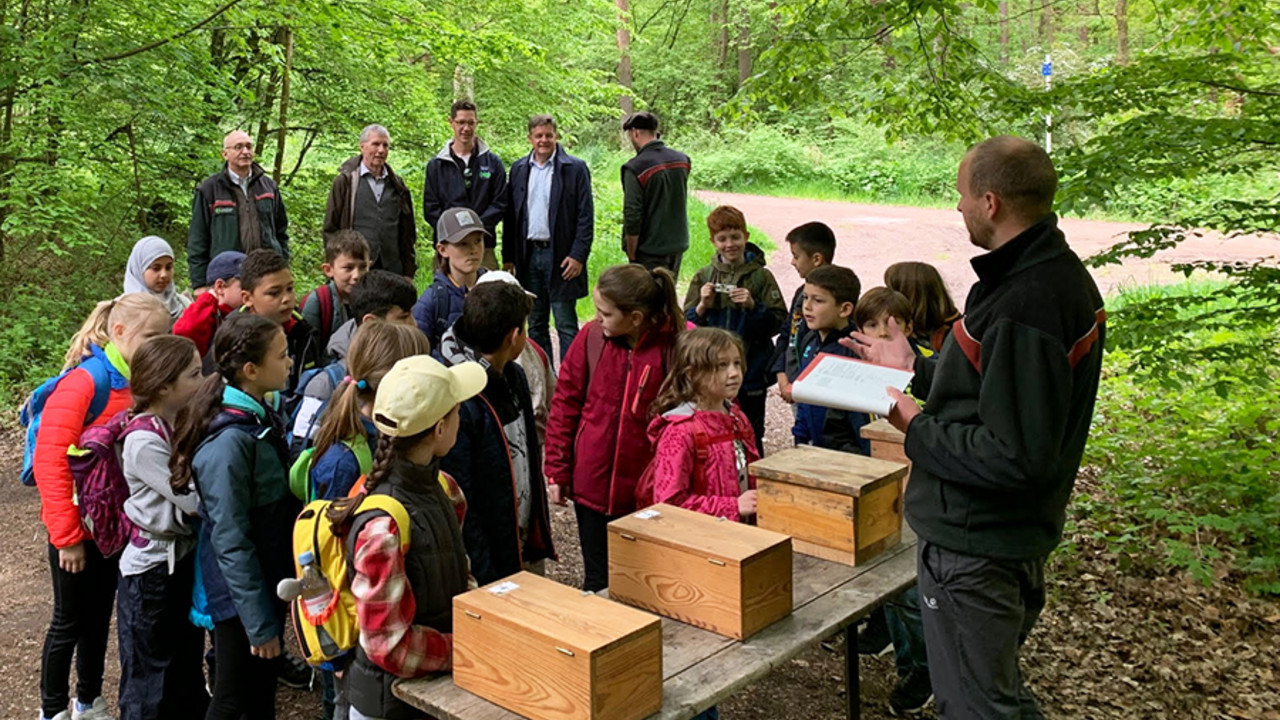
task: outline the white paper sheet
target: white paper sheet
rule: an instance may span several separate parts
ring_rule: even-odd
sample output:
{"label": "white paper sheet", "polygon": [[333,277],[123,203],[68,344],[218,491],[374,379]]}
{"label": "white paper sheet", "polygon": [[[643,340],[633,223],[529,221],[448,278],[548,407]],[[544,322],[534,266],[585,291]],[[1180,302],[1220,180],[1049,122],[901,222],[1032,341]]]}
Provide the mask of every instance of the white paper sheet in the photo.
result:
{"label": "white paper sheet", "polygon": [[888,415],[894,403],[884,388],[891,386],[904,391],[913,376],[911,372],[841,356],[824,353],[819,355],[792,386],[792,397],[796,402],[884,416]]}

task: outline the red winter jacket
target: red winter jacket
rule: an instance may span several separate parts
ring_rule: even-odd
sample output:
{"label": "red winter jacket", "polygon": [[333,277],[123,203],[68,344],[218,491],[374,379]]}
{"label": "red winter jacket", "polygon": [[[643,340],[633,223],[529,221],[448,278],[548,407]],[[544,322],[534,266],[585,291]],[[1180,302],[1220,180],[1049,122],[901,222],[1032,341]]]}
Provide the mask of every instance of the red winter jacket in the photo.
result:
{"label": "red winter jacket", "polygon": [[196,345],[201,358],[208,353],[215,333],[220,323],[232,310],[229,306],[221,304],[212,291],[200,294],[191,305],[187,307],[175,322],[173,328],[173,334],[191,339]]}
{"label": "red winter jacket", "polygon": [[601,356],[592,377],[588,378],[587,342],[590,334],[601,332],[594,320],[582,328],[563,359],[546,430],[545,474],[549,483],[560,485],[574,502],[610,516],[624,515],[635,509],[634,486],[653,455],[646,433],[652,406],[666,374],[676,332],[669,326],[653,329],[640,338],[635,348],[629,348],[624,338],[604,338]]}
{"label": "red winter jacket", "polygon": [[[91,537],[81,520],[79,510],[74,501],[74,483],[67,458],[68,448],[78,442],[85,426],[84,421],[94,394],[93,378],[87,370],[80,368],[67,374],[48,397],[43,410],[33,458],[33,470],[41,500],[41,519],[47,529],[50,541],[58,550],[73,546]],[[120,411],[131,407],[132,401],[123,360],[109,344],[105,355],[110,359],[112,384],[106,407],[89,426],[104,424]]]}
{"label": "red winter jacket", "polygon": [[[747,465],[759,459],[753,430],[748,419],[735,403],[729,413],[695,410],[692,404],[683,404],[652,420],[648,433],[655,448],[653,483],[653,502],[670,504],[705,514],[739,521],[738,498],[741,493],[734,438],[742,443]],[[705,459],[700,477],[695,476],[696,428],[699,422],[709,441],[705,449]],[[754,488],[754,482],[748,479],[749,486]]]}

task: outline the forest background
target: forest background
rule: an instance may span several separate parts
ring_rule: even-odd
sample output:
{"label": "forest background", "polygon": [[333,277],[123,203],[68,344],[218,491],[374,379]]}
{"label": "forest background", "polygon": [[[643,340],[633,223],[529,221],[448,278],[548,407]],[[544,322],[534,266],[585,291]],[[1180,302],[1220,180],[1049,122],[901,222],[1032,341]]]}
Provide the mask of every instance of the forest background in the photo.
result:
{"label": "forest background", "polygon": [[[1052,114],[1053,156],[1063,178],[1058,210],[1065,215],[1140,220],[1152,225],[1094,261],[1104,263],[1169,247],[1198,228],[1224,233],[1275,233],[1280,226],[1280,17],[1270,0],[805,0],[470,0],[290,1],[0,0],[0,400],[10,409],[40,380],[56,372],[67,339],[95,301],[115,295],[128,249],[142,235],[159,234],[182,255],[193,187],[218,167],[221,137],[232,128],[244,128],[256,141],[259,162],[282,184],[300,289],[317,282],[322,210],[337,164],[356,152],[356,135],[366,123],[383,123],[392,133],[391,163],[419,193],[424,164],[448,139],[447,107],[455,97],[470,96],[480,105],[480,135],[508,164],[527,152],[525,120],[534,113],[554,113],[566,148],[591,163],[596,190],[597,232],[591,275],[621,259],[618,167],[626,158],[618,122],[627,109],[652,109],[664,119],[664,137],[694,158],[694,186],[743,192],[933,206],[953,206],[955,165],[966,145],[991,134],[1016,133],[1041,141]],[[1066,560],[1077,543],[1102,543],[1119,569],[1140,576],[1174,572],[1236,584],[1261,596],[1280,594],[1280,375],[1280,277],[1273,260],[1254,264],[1191,263],[1187,285],[1129,289],[1111,299],[1107,372],[1088,458],[1090,479],[1072,506]],[[692,271],[706,257],[705,243],[685,261]],[[694,235],[706,208],[691,202]]]}

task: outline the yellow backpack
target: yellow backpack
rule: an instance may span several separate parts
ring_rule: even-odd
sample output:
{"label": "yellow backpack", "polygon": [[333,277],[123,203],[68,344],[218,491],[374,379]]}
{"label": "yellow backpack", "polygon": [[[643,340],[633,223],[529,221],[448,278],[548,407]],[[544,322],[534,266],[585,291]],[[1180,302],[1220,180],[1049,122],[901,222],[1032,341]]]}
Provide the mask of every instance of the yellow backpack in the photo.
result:
{"label": "yellow backpack", "polygon": [[[301,579],[303,574],[298,558],[308,551],[315,559],[321,574],[332,590],[332,598],[323,612],[312,616],[303,599],[300,595],[291,601],[291,614],[302,657],[311,665],[325,669],[335,669],[330,663],[355,648],[359,635],[355,601],[350,588],[351,568],[344,538],[335,534],[327,515],[328,508],[336,501],[318,500],[308,503],[298,517],[293,528],[293,549],[296,577]],[[410,541],[410,522],[407,511],[399,501],[387,495],[362,495],[357,513],[375,510],[386,512],[395,522],[400,535],[401,554],[407,551]]]}

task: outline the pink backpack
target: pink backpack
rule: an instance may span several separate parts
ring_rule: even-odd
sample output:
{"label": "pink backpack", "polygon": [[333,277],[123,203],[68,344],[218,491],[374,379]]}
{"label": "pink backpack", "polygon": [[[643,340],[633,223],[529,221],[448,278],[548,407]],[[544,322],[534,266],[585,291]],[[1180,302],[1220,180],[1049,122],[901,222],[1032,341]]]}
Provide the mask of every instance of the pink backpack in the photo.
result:
{"label": "pink backpack", "polygon": [[81,517],[103,557],[110,557],[120,552],[137,531],[124,512],[124,504],[130,494],[117,451],[117,443],[122,443],[129,433],[140,430],[152,432],[167,438],[168,434],[162,423],[152,415],[143,415],[130,421],[128,409],[119,412],[105,423],[85,428],[77,444],[68,454],[70,470],[74,480]]}
{"label": "pink backpack", "polygon": [[[713,435],[708,432],[706,427],[695,414],[686,422],[691,422],[694,440],[695,454],[692,472],[693,477],[699,477],[704,473],[710,449],[713,445],[734,441],[737,437],[732,431]],[[637,511],[654,504],[655,474],[656,457],[646,467],[638,481],[634,494]]]}

